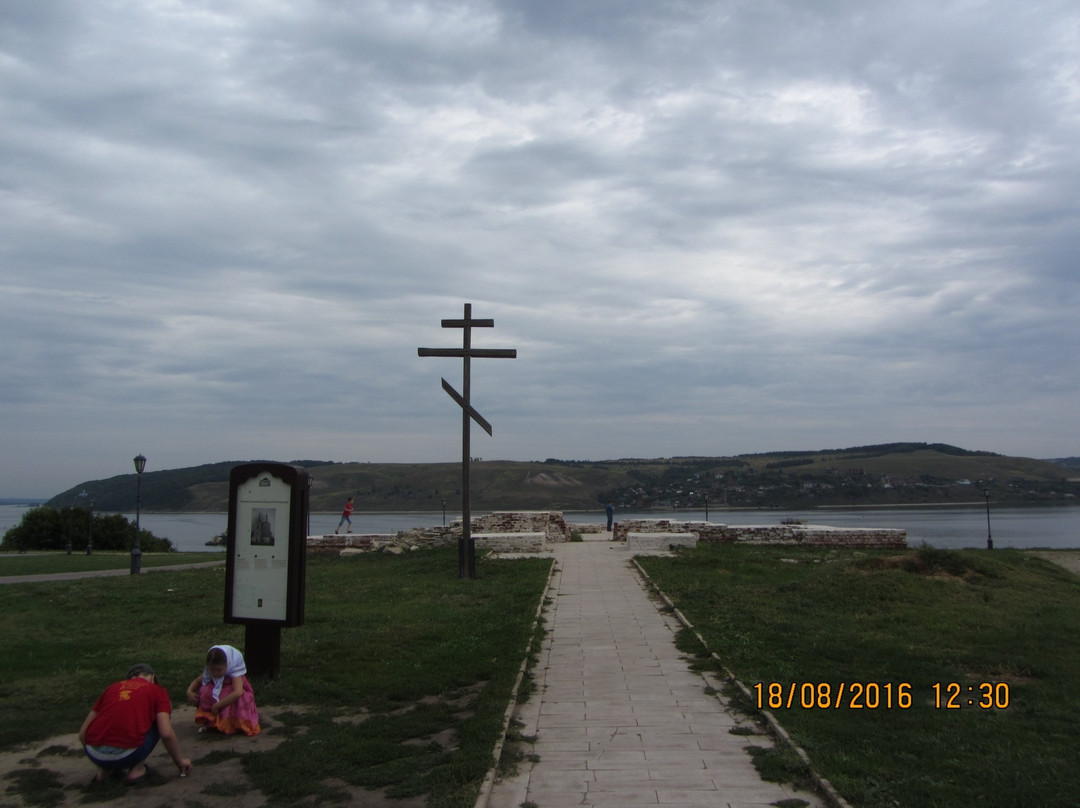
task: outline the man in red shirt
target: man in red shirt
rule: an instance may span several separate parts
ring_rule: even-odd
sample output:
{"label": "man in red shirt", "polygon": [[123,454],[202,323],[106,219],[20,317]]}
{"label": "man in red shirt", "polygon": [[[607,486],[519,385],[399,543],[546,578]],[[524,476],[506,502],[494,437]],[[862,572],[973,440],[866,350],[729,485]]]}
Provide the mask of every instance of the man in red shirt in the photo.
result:
{"label": "man in red shirt", "polygon": [[126,771],[125,782],[131,784],[142,781],[150,770],[144,762],[158,742],[162,741],[183,777],[190,773],[191,760],[183,757],[171,721],[171,701],[167,691],[157,683],[153,669],[145,663],[138,663],[130,669],[125,679],[110,686],[102,693],[86,717],[79,731],[79,737],[88,756],[100,769],[95,780],[102,781],[115,772]]}

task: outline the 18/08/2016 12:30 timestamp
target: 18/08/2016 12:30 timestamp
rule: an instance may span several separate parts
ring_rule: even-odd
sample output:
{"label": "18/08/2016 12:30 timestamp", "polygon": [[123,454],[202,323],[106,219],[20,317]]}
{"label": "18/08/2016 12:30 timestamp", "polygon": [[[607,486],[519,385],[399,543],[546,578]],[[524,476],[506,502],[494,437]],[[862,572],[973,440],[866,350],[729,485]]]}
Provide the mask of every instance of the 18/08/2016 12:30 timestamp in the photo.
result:
{"label": "18/08/2016 12:30 timestamp", "polygon": [[[911,683],[873,682],[787,682],[758,682],[751,687],[758,709],[847,709],[852,710],[909,709],[913,706],[915,689]],[[932,704],[935,709],[959,709],[964,707],[1005,710],[1009,705],[1010,693],[1008,682],[984,682],[972,684],[963,684],[956,682],[938,682],[931,684]]]}

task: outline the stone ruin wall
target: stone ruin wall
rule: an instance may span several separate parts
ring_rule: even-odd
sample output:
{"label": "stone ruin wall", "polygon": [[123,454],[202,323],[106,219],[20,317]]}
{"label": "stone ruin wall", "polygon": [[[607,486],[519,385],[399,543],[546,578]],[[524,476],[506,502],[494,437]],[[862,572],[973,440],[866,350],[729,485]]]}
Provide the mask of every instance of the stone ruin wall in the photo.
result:
{"label": "stone ruin wall", "polygon": [[496,512],[472,519],[472,533],[543,533],[547,543],[556,543],[568,541],[570,536],[570,529],[561,512],[549,511],[522,511],[518,512]]}
{"label": "stone ruin wall", "polygon": [[307,536],[307,548],[309,552],[316,551],[331,551],[340,552],[347,549],[373,551],[391,544],[396,544],[397,535],[391,534],[329,534]]}
{"label": "stone ruin wall", "polygon": [[[400,531],[396,534],[333,534],[308,537],[307,546],[309,551],[378,550],[394,547],[405,549],[423,549],[446,546],[455,546],[462,534],[462,520],[456,520],[445,526],[438,526]],[[472,518],[472,534],[542,533],[547,544],[569,541],[570,529],[561,512],[517,512],[497,512]]]}
{"label": "stone ruin wall", "polygon": [[[842,528],[799,524],[733,526],[708,522],[682,522],[666,519],[650,520],[624,520],[614,524],[613,541],[626,542],[629,533],[696,533],[703,543],[743,543],[833,547],[837,546],[892,549],[907,548],[906,531],[899,529]],[[308,551],[373,551],[397,548],[407,549],[455,546],[462,533],[462,521],[456,520],[449,525],[414,529],[393,534],[345,534],[308,537]],[[472,534],[509,534],[518,533],[543,534],[546,544],[570,541],[571,532],[590,534],[604,532],[602,523],[567,524],[561,512],[522,511],[518,512],[497,512],[472,518]]]}
{"label": "stone ruin wall", "polygon": [[827,526],[796,524],[732,526],[708,522],[682,522],[663,519],[659,520],[625,520],[614,524],[613,541],[626,542],[629,533],[696,533],[701,543],[732,543],[793,545],[806,546],[902,549],[907,548],[906,531],[902,529],[870,528],[843,528]]}

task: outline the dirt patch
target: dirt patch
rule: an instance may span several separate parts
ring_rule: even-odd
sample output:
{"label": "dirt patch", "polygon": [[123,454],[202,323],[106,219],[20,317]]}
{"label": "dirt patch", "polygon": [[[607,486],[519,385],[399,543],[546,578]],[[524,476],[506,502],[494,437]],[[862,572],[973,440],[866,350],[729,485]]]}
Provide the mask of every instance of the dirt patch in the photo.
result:
{"label": "dirt patch", "polygon": [[[43,805],[58,808],[83,808],[87,805],[101,804],[116,808],[152,806],[156,808],[209,808],[226,798],[231,808],[261,808],[267,803],[261,792],[255,790],[243,771],[240,757],[255,752],[273,749],[288,736],[271,731],[280,724],[275,719],[281,713],[306,711],[303,706],[260,707],[260,722],[264,731],[258,736],[225,736],[214,732],[198,733],[194,723],[194,707],[176,705],[173,714],[173,722],[183,754],[193,760],[193,772],[183,779],[160,742],[147,761],[155,773],[144,783],[128,788],[114,783],[90,784],[97,770],[86,757],[75,733],[27,744],[15,750],[0,752],[0,808],[38,808]],[[390,800],[379,793],[340,785],[350,792],[347,804],[367,808],[421,808],[423,800]],[[27,782],[32,771],[34,781],[47,777],[54,785],[47,794],[38,790],[33,801],[25,800],[20,782]]]}
{"label": "dirt patch", "polygon": [[528,475],[526,479],[526,484],[552,488],[577,488],[581,486],[580,481],[568,475],[558,473],[541,472],[541,473]]}

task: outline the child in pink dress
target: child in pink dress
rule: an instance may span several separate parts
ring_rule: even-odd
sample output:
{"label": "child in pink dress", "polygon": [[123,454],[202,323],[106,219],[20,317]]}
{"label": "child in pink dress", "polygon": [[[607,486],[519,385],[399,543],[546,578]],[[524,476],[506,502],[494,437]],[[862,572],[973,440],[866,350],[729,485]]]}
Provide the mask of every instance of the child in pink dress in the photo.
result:
{"label": "child in pink dress", "polygon": [[241,652],[232,646],[217,645],[210,648],[206,657],[206,666],[202,674],[194,679],[187,689],[187,701],[197,708],[195,720],[201,729],[210,728],[229,735],[241,732],[249,736],[259,735],[261,731],[252,688],[246,673],[246,666]]}

